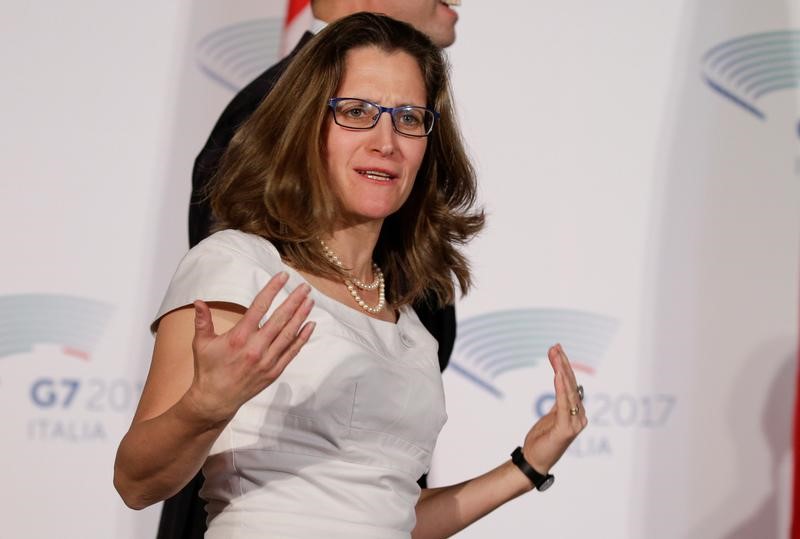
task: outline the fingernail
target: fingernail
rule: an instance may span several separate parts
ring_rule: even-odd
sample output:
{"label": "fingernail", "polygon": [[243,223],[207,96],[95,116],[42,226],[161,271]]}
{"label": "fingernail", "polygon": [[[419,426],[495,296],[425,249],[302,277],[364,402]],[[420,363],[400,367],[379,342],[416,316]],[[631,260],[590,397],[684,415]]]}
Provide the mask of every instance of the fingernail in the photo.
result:
{"label": "fingernail", "polygon": [[306,294],[310,292],[311,288],[309,284],[308,283],[304,283],[298,288],[300,289],[302,293]]}
{"label": "fingernail", "polygon": [[288,273],[284,271],[280,271],[282,272],[278,273],[277,277],[280,282],[284,282],[288,280]]}

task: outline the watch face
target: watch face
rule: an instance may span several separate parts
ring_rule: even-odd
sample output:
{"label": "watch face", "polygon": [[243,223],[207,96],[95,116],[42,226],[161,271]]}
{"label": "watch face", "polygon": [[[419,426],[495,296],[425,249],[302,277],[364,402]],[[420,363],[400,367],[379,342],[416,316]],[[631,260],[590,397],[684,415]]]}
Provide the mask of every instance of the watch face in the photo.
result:
{"label": "watch face", "polygon": [[537,490],[541,492],[547,490],[554,482],[554,476],[552,475],[547,475],[543,483],[537,487]]}

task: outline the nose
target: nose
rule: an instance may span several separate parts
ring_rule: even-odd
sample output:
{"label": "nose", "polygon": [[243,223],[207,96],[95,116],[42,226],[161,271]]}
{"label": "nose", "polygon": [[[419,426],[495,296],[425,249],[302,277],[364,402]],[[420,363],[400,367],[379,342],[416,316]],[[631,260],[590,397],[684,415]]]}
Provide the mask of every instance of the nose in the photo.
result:
{"label": "nose", "polygon": [[395,150],[396,135],[392,122],[391,114],[387,112],[382,112],[377,123],[371,130],[372,140],[372,150],[378,152],[383,156],[389,156],[393,154]]}

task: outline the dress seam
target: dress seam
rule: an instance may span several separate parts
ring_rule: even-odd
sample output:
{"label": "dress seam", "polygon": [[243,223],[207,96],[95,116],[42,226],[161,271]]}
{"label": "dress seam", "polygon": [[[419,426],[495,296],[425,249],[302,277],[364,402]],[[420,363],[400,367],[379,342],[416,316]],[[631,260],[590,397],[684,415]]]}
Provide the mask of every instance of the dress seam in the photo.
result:
{"label": "dress seam", "polygon": [[[229,441],[231,445],[231,464],[232,468],[235,472],[235,475],[240,497],[244,496],[245,492],[242,484],[243,478],[241,471],[237,466],[236,459],[238,449],[236,447],[234,438],[235,436],[234,431],[231,429],[228,434]],[[242,531],[242,524],[240,520],[234,527],[234,539],[239,536]]]}

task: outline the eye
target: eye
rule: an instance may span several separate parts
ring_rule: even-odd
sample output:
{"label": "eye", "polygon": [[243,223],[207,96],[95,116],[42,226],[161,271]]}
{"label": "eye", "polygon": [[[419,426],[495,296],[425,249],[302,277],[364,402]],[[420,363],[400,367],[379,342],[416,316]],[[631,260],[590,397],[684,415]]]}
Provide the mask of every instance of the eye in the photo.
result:
{"label": "eye", "polygon": [[341,112],[345,113],[345,116],[351,119],[358,119],[363,118],[366,114],[364,107],[360,105],[354,105],[344,108]]}
{"label": "eye", "polygon": [[404,109],[401,109],[398,114],[396,120],[400,122],[403,126],[410,127],[416,127],[423,124],[424,118],[424,111],[416,108],[408,108]]}
{"label": "eye", "polygon": [[354,99],[341,101],[337,104],[336,111],[338,121],[349,127],[362,128],[370,127],[373,122],[377,112],[374,106],[370,103],[362,100]]}

